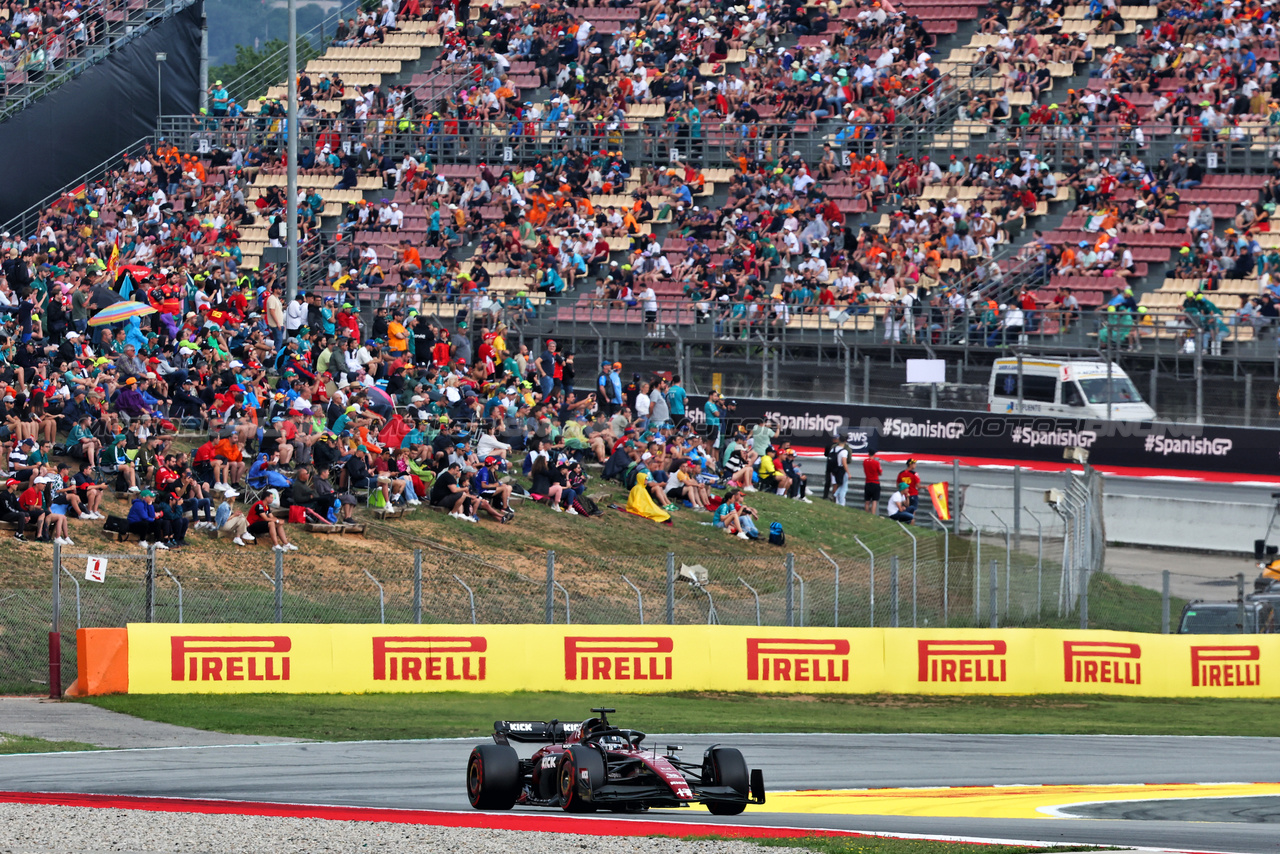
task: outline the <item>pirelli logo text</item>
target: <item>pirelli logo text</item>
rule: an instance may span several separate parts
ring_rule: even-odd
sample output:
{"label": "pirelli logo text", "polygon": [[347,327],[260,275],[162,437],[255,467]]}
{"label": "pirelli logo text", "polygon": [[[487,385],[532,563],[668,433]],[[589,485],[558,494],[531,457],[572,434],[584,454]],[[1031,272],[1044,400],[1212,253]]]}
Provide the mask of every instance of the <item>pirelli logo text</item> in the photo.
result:
{"label": "pirelli logo text", "polygon": [[918,683],[979,683],[1007,681],[1007,642],[1000,640],[918,640]]}
{"label": "pirelli logo text", "polygon": [[1239,645],[1235,646],[1191,646],[1190,653],[1192,687],[1251,687],[1260,685],[1260,647],[1256,645]]}
{"label": "pirelli logo text", "polygon": [[850,642],[841,639],[766,639],[748,638],[747,643],[747,680],[754,681],[799,682],[849,682]]}
{"label": "pirelli logo text", "polygon": [[1141,685],[1141,646],[1136,643],[1095,641],[1063,641],[1064,665],[1064,681],[1068,683],[1089,683]]}
{"label": "pirelli logo text", "polygon": [[571,681],[670,681],[673,677],[673,639],[669,637],[608,637],[566,636],[564,642],[565,679]]}
{"label": "pirelli logo text", "polygon": [[486,663],[487,639],[480,636],[375,636],[372,640],[373,664],[373,680],[378,681],[484,681],[486,677]]}
{"label": "pirelli logo text", "polygon": [[171,636],[171,677],[173,682],[259,682],[289,681],[291,640],[288,636]]}

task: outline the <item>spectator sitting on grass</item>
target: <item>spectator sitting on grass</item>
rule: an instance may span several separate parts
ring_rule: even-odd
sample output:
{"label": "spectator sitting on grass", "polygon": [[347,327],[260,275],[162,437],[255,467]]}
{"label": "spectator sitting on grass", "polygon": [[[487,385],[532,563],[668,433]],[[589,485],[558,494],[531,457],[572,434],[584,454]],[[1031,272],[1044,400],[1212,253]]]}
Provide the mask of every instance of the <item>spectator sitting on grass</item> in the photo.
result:
{"label": "spectator sitting on grass", "polygon": [[451,516],[460,520],[475,521],[474,508],[479,500],[468,493],[462,475],[462,464],[456,460],[451,460],[444,471],[439,474],[433,485],[430,496],[431,505],[446,508]]}
{"label": "spectator sitting on grass", "polygon": [[531,480],[530,494],[537,501],[546,500],[555,512],[563,512],[567,508],[570,515],[578,515],[572,504],[575,496],[567,481],[567,460],[564,466],[550,464],[547,454],[539,453],[533,462],[530,474]]}
{"label": "spectator sitting on grass", "polygon": [[233,510],[234,500],[239,496],[239,492],[232,490],[226,490],[222,492],[222,499],[216,510],[215,522],[218,530],[232,535],[234,544],[238,546],[245,546],[247,541],[251,541],[255,538],[247,532],[247,520],[244,514]]}
{"label": "spectator sitting on grass", "polygon": [[754,519],[757,515],[755,510],[741,503],[741,490],[732,487],[726,494],[722,502],[715,512],[713,520],[715,527],[725,530],[729,535],[744,539],[758,539],[759,535]]}
{"label": "spectator sitting on grass", "polygon": [[695,511],[705,511],[711,500],[709,487],[697,481],[699,465],[692,460],[686,460],[669,472],[665,488],[666,495],[673,501],[688,501]]}
{"label": "spectator sitting on grass", "polygon": [[905,481],[899,481],[897,490],[890,496],[887,511],[888,517],[893,520],[907,524],[913,524],[914,516],[910,509],[910,500],[908,495],[909,483]]}
{"label": "spectator sitting on grass", "polygon": [[749,451],[745,450],[744,442],[739,436],[729,438],[723,460],[723,469],[726,475],[726,484],[735,484],[744,491],[751,492],[756,491],[752,484],[752,468],[748,463]]}
{"label": "spectator sitting on grass", "polygon": [[779,495],[786,495],[793,481],[777,467],[776,458],[776,449],[771,445],[765,447],[763,456],[760,460],[758,471],[759,475],[760,489],[766,493],[773,492]]}

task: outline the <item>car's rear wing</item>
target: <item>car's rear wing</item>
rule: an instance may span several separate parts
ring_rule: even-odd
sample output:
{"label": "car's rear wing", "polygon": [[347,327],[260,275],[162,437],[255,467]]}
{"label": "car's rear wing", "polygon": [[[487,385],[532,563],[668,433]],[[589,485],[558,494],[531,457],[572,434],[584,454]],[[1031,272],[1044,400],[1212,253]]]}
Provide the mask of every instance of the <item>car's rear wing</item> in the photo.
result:
{"label": "car's rear wing", "polygon": [[505,744],[511,741],[522,743],[561,743],[570,735],[578,731],[581,726],[580,722],[562,722],[555,720],[549,722],[539,721],[494,721],[494,741],[499,744]]}

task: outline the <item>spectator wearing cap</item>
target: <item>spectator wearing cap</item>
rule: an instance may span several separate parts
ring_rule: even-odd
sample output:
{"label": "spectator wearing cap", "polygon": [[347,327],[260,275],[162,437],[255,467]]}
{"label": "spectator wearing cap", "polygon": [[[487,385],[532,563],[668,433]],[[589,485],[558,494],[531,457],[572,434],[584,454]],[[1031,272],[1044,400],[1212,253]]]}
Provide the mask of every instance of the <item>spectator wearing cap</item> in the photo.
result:
{"label": "spectator wearing cap", "polygon": [[128,492],[135,493],[140,491],[137,481],[137,474],[131,458],[127,455],[127,436],[123,432],[114,436],[111,442],[103,451],[99,459],[104,471],[115,473],[117,490],[123,484]]}
{"label": "spectator wearing cap", "polygon": [[502,460],[496,456],[490,455],[483,458],[483,465],[475,475],[475,479],[480,497],[494,510],[500,511],[500,518],[504,523],[512,520],[515,515],[510,506],[510,499],[513,489],[512,485],[500,482]]}
{"label": "spectator wearing cap", "polygon": [[403,313],[397,310],[393,314],[387,325],[387,332],[388,348],[394,358],[407,358],[411,339],[410,332],[403,322]]}
{"label": "spectator wearing cap", "polygon": [[904,469],[898,474],[896,481],[900,484],[907,483],[906,494],[909,500],[909,509],[912,514],[916,514],[919,498],[920,477],[916,471],[917,462],[913,457],[906,461]]}
{"label": "spectator wearing cap", "polygon": [[154,543],[157,548],[164,549],[168,548],[163,542],[163,530],[154,505],[155,493],[149,489],[141,491],[133,500],[126,520],[128,533],[139,537],[139,545],[144,549],[149,548],[149,543]]}
{"label": "spectator wearing cap", "polygon": [[792,484],[791,478],[782,472],[777,462],[777,450],[770,444],[765,450],[758,463],[759,489],[767,492],[773,491],[778,495],[786,495]]}
{"label": "spectator wearing cap", "polygon": [[807,497],[807,475],[800,471],[796,463],[796,451],[787,444],[782,451],[778,461],[781,470],[790,480],[790,484],[786,491],[787,497],[808,504],[813,504],[812,500]]}
{"label": "spectator wearing cap", "polygon": [[31,520],[31,516],[21,504],[20,495],[16,488],[22,485],[21,481],[12,477],[6,479],[3,488],[0,492],[0,520],[16,526],[18,530],[13,534],[14,539],[21,541],[25,539],[24,531],[27,525]]}
{"label": "spectator wearing cap", "polygon": [[914,513],[911,508],[910,499],[907,493],[911,485],[906,481],[900,481],[895,492],[891,494],[888,502],[887,513],[889,519],[906,524],[913,524],[914,518]]}
{"label": "spectator wearing cap", "polygon": [[602,411],[607,416],[613,416],[622,402],[622,389],[611,362],[603,362],[601,366],[601,372],[597,380],[596,399]]}

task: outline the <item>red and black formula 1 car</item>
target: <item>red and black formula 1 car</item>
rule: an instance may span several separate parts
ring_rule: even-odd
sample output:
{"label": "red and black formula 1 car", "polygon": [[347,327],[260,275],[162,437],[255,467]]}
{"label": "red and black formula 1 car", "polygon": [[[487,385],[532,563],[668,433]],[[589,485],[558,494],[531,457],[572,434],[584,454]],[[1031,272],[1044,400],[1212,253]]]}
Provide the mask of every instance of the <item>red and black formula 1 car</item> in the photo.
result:
{"label": "red and black formula 1 car", "polygon": [[[655,807],[681,807],[703,803],[714,815],[737,815],[749,804],[765,803],[763,775],[759,769],[750,770],[738,749],[713,745],[704,752],[700,765],[683,761],[676,755],[681,747],[669,744],[663,754],[656,748],[641,748],[646,733],[612,726],[606,716],[615,709],[596,708],[591,711],[597,715],[580,724],[555,721],[495,721],[493,743],[475,746],[467,765],[467,791],[472,807],[483,810],[507,810],[517,805],[559,807],[568,812],[592,812],[602,807],[616,812],[639,812]],[[520,759],[510,742],[545,744],[528,759]]]}

